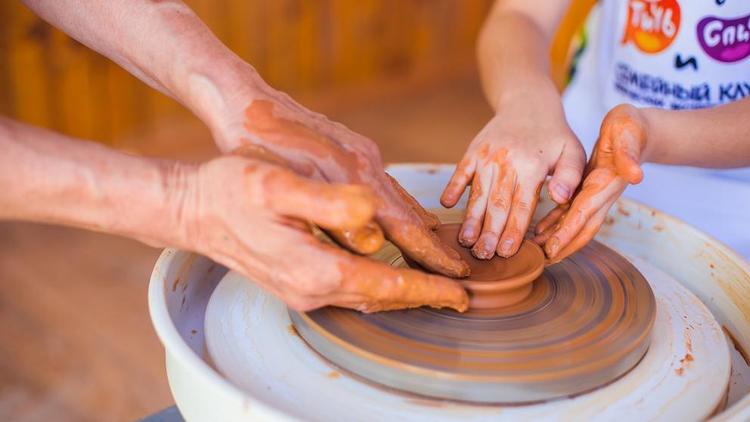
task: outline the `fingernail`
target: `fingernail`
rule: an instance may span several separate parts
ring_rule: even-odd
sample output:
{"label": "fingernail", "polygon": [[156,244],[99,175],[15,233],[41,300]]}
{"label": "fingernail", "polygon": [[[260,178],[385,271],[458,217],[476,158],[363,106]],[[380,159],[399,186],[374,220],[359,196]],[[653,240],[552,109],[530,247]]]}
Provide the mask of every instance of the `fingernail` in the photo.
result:
{"label": "fingernail", "polygon": [[551,237],[547,242],[545,248],[546,252],[549,257],[553,257],[557,254],[559,247],[559,239],[555,237]]}
{"label": "fingernail", "polygon": [[553,188],[557,196],[566,200],[570,199],[571,194],[571,190],[568,187],[561,184],[557,183]]}
{"label": "fingernail", "polygon": [[477,243],[473,249],[472,247],[472,252],[475,257],[479,259],[488,259],[494,254],[494,250],[489,250],[485,242]]}
{"label": "fingernail", "polygon": [[506,239],[508,240],[503,241],[501,245],[500,251],[503,257],[508,257],[511,255],[511,251],[515,242],[511,239]]}
{"label": "fingernail", "polygon": [[468,228],[463,229],[460,236],[459,237],[459,241],[463,246],[467,246],[471,244],[471,239],[473,238],[474,234],[474,229],[470,227],[466,227]]}

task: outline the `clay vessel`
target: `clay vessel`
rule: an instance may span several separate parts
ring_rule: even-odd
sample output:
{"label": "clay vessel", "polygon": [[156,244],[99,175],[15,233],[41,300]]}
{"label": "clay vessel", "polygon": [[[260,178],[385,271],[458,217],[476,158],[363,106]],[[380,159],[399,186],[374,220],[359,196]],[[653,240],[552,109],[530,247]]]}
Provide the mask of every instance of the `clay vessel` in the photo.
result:
{"label": "clay vessel", "polygon": [[[486,309],[499,308],[513,305],[523,300],[531,293],[534,281],[543,273],[545,257],[541,248],[533,242],[525,240],[517,253],[508,259],[495,255],[492,259],[486,260],[477,259],[471,254],[471,250],[462,246],[458,243],[459,223],[445,223],[436,229],[437,236],[446,244],[458,252],[462,259],[468,263],[471,269],[471,273],[469,277],[459,280],[469,292],[470,298],[469,309]],[[415,266],[414,262],[407,260],[410,266]]]}

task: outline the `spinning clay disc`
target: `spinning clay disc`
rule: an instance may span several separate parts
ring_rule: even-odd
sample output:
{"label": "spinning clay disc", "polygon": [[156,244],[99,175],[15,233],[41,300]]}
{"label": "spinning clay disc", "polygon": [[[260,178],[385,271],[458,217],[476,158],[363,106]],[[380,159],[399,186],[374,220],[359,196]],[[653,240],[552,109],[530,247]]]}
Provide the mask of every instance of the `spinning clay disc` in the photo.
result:
{"label": "spinning clay disc", "polygon": [[[630,370],[646,352],[655,315],[655,301],[650,286],[634,266],[614,251],[594,241],[577,253],[557,264],[547,267],[529,286],[530,291],[516,303],[501,307],[480,309],[475,307],[464,313],[426,308],[368,314],[340,308],[328,307],[305,313],[289,312],[299,333],[312,348],[337,366],[381,385],[432,397],[488,403],[520,403],[540,401],[582,393],[610,382]],[[396,246],[388,244],[372,257],[397,266],[407,266]]]}
{"label": "spinning clay disc", "polygon": [[[441,240],[458,252],[462,259],[470,264],[471,272],[469,278],[459,280],[470,293],[470,302],[469,307],[473,309],[481,309],[496,308],[511,305],[521,301],[531,293],[532,283],[543,272],[545,256],[541,248],[533,242],[525,240],[517,253],[508,259],[496,255],[490,260],[481,260],[474,257],[469,248],[462,247],[458,242],[458,235],[461,225],[457,223],[442,224],[435,232]],[[414,266],[409,260],[410,266]]]}

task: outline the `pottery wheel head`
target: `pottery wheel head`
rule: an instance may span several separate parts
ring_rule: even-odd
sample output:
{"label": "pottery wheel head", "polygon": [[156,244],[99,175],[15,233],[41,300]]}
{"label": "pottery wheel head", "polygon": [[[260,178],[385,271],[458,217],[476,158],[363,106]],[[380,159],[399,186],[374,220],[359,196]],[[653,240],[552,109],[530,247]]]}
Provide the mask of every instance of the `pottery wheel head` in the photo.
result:
{"label": "pottery wheel head", "polygon": [[[489,403],[521,403],[538,401],[576,394],[596,388],[624,374],[636,364],[647,350],[656,307],[653,294],[647,282],[634,266],[614,251],[599,243],[592,242],[570,258],[548,267],[530,284],[530,291],[518,302],[507,306],[483,309],[472,308],[465,313],[424,308],[369,314],[338,308],[328,307],[305,313],[289,312],[292,320],[300,334],[311,347],[334,364],[366,379],[388,387],[433,397]],[[406,265],[398,249],[389,244],[372,257],[398,266]],[[440,214],[444,222],[460,222],[461,213]]]}

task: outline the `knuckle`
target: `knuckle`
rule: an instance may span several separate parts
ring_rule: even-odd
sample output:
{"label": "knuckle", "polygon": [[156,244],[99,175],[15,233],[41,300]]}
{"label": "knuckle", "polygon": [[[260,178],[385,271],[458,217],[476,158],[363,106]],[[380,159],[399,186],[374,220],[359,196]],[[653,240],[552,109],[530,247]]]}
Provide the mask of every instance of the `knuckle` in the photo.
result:
{"label": "knuckle", "polygon": [[519,200],[514,206],[514,208],[517,213],[521,213],[525,214],[531,212],[533,207],[533,205],[530,201],[526,200]]}
{"label": "knuckle", "polygon": [[505,212],[505,211],[509,210],[510,206],[510,201],[508,197],[504,195],[499,195],[495,197],[494,197],[492,201],[492,205],[493,209]]}
{"label": "knuckle", "polygon": [[525,155],[514,160],[514,167],[518,173],[518,178],[523,181],[532,179],[536,180],[542,178],[546,173],[549,167],[540,157],[533,156],[529,157]]}

